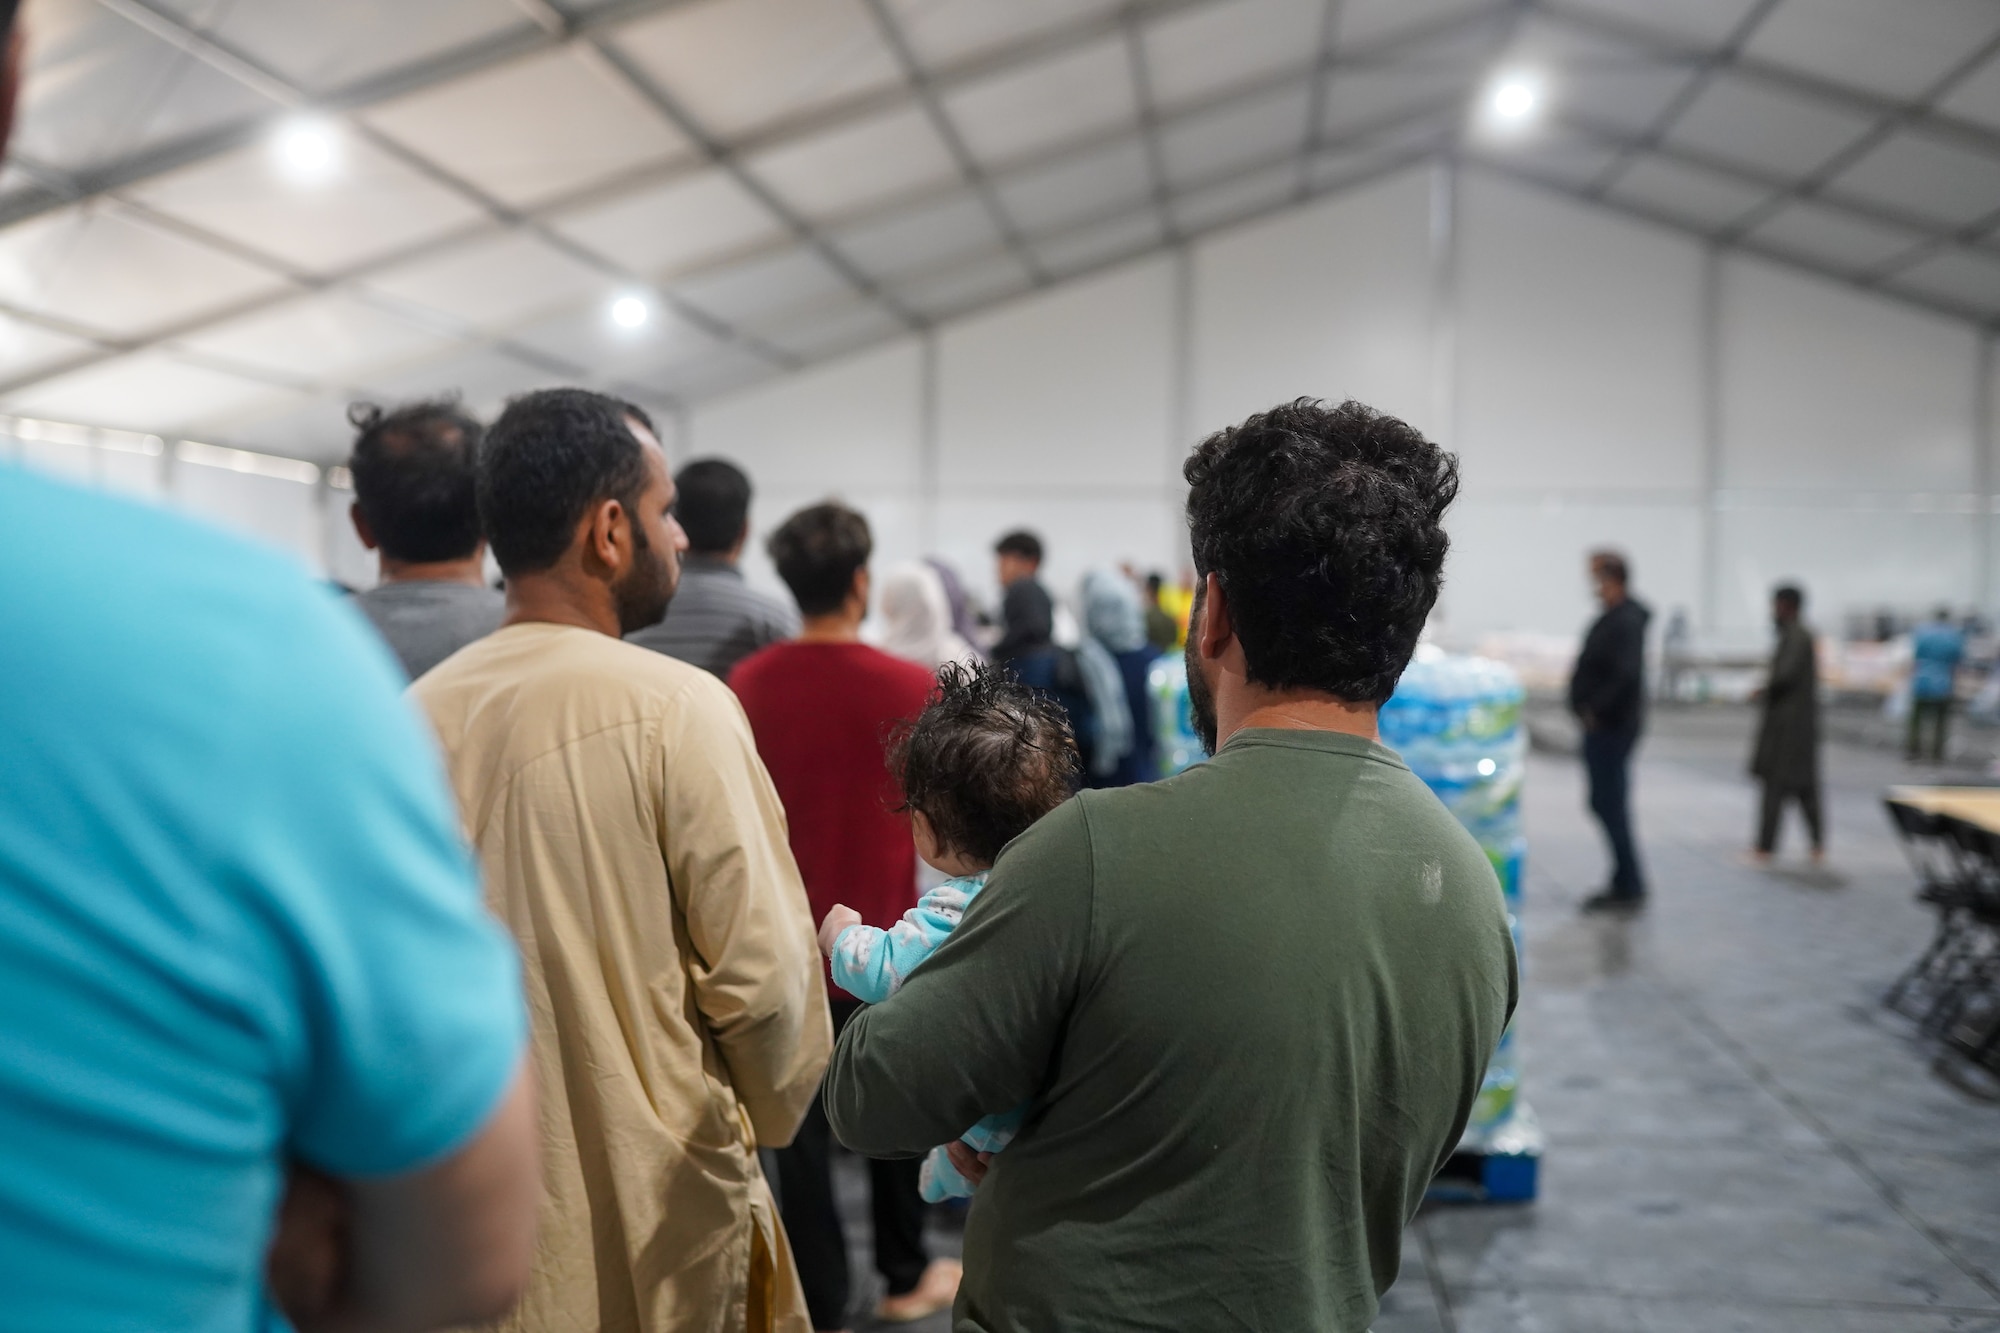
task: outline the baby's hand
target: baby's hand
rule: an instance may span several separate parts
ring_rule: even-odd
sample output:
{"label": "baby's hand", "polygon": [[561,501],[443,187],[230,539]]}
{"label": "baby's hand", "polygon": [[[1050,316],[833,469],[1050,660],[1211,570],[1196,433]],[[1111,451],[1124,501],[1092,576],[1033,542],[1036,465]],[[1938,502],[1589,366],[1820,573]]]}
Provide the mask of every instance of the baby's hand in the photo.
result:
{"label": "baby's hand", "polygon": [[850,927],[862,924],[863,919],[857,911],[844,905],[836,904],[829,912],[819,928],[818,939],[823,955],[831,957],[838,939],[842,932]]}

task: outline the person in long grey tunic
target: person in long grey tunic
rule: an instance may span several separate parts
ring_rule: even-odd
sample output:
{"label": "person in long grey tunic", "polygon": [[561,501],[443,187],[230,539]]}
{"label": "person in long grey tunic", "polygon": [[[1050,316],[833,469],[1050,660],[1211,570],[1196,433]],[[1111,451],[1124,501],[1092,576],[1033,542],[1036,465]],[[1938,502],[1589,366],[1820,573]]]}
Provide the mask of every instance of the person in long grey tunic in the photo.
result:
{"label": "person in long grey tunic", "polygon": [[1783,586],[1773,594],[1773,617],[1778,636],[1767,683],[1758,694],[1761,716],[1750,772],[1762,782],[1760,825],[1752,860],[1768,863],[1776,848],[1784,806],[1796,800],[1806,821],[1815,862],[1824,858],[1824,831],[1820,791],[1816,646],[1811,632],[1801,623],[1804,595],[1797,587]]}

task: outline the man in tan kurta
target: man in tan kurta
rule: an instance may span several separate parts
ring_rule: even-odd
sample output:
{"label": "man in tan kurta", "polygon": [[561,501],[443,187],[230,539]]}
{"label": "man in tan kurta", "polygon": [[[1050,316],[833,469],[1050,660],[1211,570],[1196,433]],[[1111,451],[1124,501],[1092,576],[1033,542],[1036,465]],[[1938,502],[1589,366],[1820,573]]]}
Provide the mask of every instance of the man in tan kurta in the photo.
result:
{"label": "man in tan kurta", "polygon": [[490,902],[521,943],[540,1085],[546,1190],[534,1280],[508,1327],[538,1333],[807,1330],[802,1297],[754,1148],[789,1142],[816,1091],[832,1040],[813,929],[779,803],[735,697],[711,674],[620,641],[620,634],[657,619],[674,585],[680,536],[664,461],[638,410],[592,393],[554,389],[518,399],[494,425],[481,460],[480,503],[494,551],[509,577],[509,620],[499,631],[451,656],[412,689],[438,729],[469,833],[484,862]]}

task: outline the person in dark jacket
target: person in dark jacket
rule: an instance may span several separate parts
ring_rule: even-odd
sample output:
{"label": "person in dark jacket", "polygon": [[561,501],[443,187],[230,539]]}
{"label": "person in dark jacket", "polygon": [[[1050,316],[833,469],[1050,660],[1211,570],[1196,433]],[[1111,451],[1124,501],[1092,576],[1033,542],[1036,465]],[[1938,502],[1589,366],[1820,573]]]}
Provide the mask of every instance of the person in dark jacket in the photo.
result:
{"label": "person in dark jacket", "polygon": [[1797,587],[1783,586],[1773,594],[1773,617],[1778,635],[1767,684],[1758,694],[1762,715],[1750,771],[1762,784],[1761,818],[1753,862],[1768,863],[1776,847],[1784,805],[1796,799],[1806,822],[1815,863],[1825,857],[1819,776],[1816,642],[1801,622],[1803,595]]}
{"label": "person in dark jacket", "polygon": [[1094,760],[1095,717],[1077,652],[1054,642],[1054,602],[1038,576],[1044,552],[1040,539],[1034,533],[1019,529],[1003,536],[995,546],[998,576],[1003,588],[1001,615],[1002,635],[989,652],[992,661],[1007,668],[1021,682],[1057,700],[1069,717],[1088,772]]}
{"label": "person in dark jacket", "polygon": [[1603,611],[1586,634],[1570,683],[1569,702],[1582,727],[1582,750],[1588,777],[1590,809],[1603,826],[1613,858],[1613,873],[1607,888],[1584,902],[1584,911],[1637,909],[1645,903],[1646,888],[1631,830],[1628,805],[1630,760],[1643,726],[1645,636],[1651,612],[1628,594],[1628,563],[1614,551],[1593,552],[1588,566]]}
{"label": "person in dark jacket", "polygon": [[1046,649],[1053,634],[1053,601],[1038,577],[1043,557],[1043,545],[1036,535],[1022,529],[1004,535],[995,546],[998,574],[1003,591],[1001,613],[1002,634],[989,653],[995,662],[1008,663],[1020,656]]}

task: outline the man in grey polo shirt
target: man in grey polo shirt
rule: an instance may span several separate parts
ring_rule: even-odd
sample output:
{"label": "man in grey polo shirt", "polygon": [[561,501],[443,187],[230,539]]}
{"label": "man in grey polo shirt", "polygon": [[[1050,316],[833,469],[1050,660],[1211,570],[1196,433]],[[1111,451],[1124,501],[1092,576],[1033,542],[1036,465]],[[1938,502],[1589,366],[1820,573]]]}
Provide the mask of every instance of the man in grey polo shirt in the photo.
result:
{"label": "man in grey polo shirt", "polygon": [[349,465],[357,495],[350,514],[361,543],[380,554],[380,583],[354,600],[387,642],[412,681],[467,644],[498,629],[505,612],[504,596],[484,583],[485,551],[474,494],[474,465],[484,429],[450,400],[410,403],[391,412],[359,403],[348,414],[358,433]]}
{"label": "man in grey polo shirt", "polygon": [[704,669],[725,679],[737,662],[770,643],[790,639],[800,633],[800,618],[794,605],[749,587],[738,564],[747,538],[751,485],[745,473],[724,459],[692,460],[676,475],[676,516],[688,537],[679,586],[663,621],[629,635],[629,641]]}

